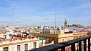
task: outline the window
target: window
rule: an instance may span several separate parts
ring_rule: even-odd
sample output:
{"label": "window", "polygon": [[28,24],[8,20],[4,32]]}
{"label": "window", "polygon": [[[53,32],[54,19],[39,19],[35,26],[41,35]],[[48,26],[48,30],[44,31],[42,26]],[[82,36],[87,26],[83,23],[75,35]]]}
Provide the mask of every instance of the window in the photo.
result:
{"label": "window", "polygon": [[36,48],[36,42],[33,43],[33,48]]}
{"label": "window", "polygon": [[4,47],[3,50],[4,51],[8,51],[8,47]]}
{"label": "window", "polygon": [[20,45],[17,45],[17,51],[20,51]]}
{"label": "window", "polygon": [[28,44],[25,44],[25,51],[28,50]]}

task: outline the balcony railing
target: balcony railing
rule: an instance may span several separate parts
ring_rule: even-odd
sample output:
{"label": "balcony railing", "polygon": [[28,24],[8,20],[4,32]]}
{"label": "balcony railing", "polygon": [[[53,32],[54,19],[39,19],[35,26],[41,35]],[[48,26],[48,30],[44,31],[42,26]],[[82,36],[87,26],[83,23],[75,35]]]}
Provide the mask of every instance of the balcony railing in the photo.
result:
{"label": "balcony railing", "polygon": [[66,47],[68,46],[72,47],[69,49],[72,51],[76,51],[76,47],[75,44],[78,43],[78,47],[77,51],[90,51],[90,40],[91,36],[86,36],[84,37],[72,40],[66,41],[67,42],[63,42],[56,44],[54,44],[42,47],[30,50],[27,51],[56,51],[60,49],[62,49],[59,51],[66,51]]}

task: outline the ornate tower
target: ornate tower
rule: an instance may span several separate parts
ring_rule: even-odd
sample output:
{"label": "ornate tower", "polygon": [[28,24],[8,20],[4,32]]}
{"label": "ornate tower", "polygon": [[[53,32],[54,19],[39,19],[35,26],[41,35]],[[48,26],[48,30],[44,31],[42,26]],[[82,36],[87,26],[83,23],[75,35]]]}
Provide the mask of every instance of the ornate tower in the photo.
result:
{"label": "ornate tower", "polygon": [[65,18],[64,27],[65,28],[67,28],[68,27],[66,19]]}

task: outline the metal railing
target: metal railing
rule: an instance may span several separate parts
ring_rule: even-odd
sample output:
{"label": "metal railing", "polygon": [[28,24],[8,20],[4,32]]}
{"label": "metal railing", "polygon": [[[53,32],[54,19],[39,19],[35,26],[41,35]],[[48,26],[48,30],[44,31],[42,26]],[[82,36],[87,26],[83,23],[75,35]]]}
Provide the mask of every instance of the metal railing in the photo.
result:
{"label": "metal railing", "polygon": [[[30,50],[27,51],[57,51],[58,49],[62,49],[59,51],[66,51],[66,48],[65,47],[69,46],[70,44],[71,48],[70,47],[71,51],[76,51],[76,48],[75,44],[78,43],[78,50],[77,51],[90,51],[90,40],[91,36],[87,36],[80,38],[76,39],[63,42],[59,43],[46,46],[34,49]],[[82,44],[83,42],[83,46]]]}

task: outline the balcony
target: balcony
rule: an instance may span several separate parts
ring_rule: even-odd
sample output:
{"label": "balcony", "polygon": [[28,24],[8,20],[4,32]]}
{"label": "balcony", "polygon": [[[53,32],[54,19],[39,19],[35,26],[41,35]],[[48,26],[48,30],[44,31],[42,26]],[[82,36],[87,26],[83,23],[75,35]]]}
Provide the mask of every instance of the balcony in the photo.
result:
{"label": "balcony", "polygon": [[[84,37],[76,39],[63,42],[59,43],[46,46],[34,49],[30,50],[27,51],[90,51],[90,40],[91,36],[84,36]],[[68,50],[67,47],[70,47]]]}

